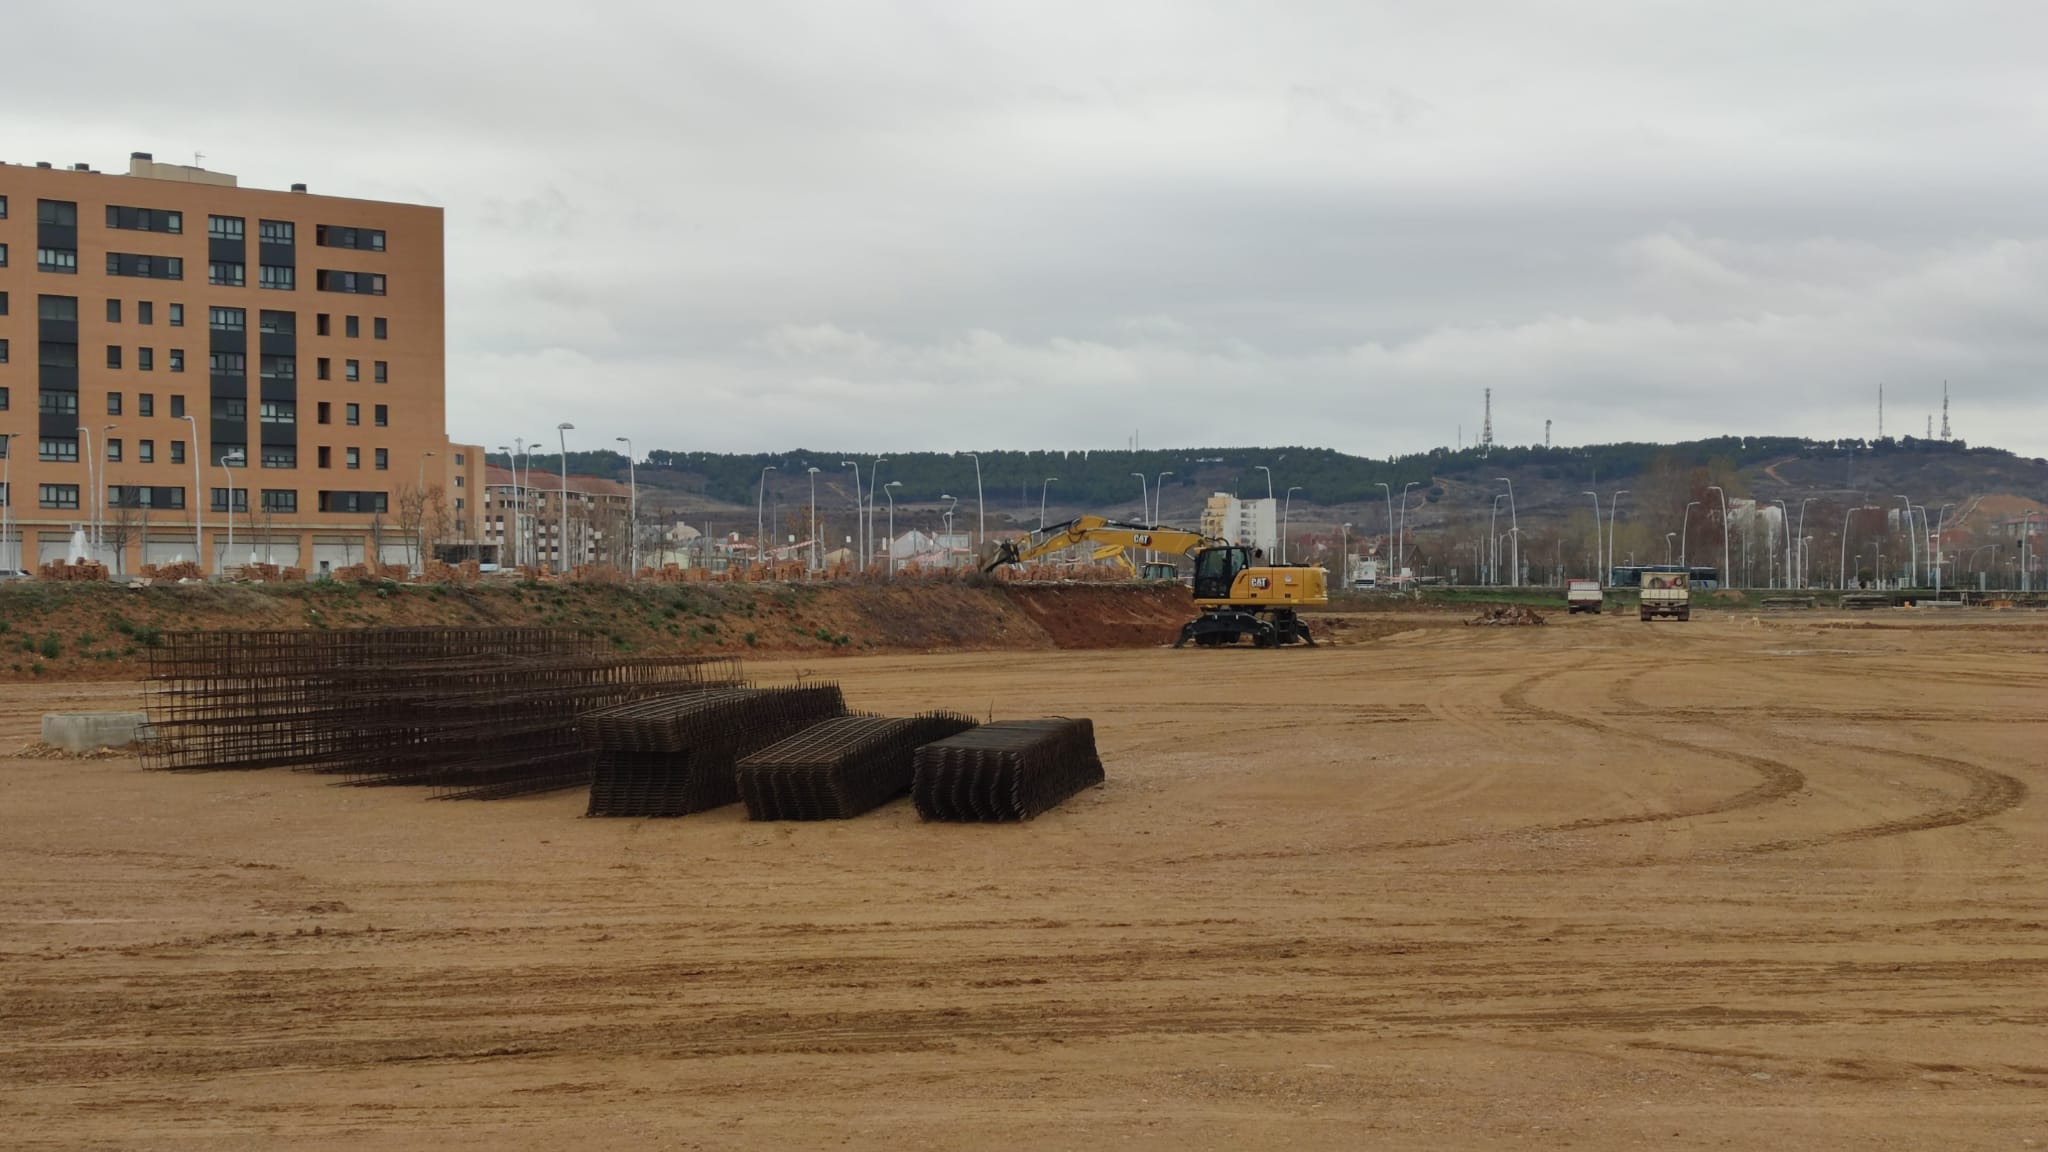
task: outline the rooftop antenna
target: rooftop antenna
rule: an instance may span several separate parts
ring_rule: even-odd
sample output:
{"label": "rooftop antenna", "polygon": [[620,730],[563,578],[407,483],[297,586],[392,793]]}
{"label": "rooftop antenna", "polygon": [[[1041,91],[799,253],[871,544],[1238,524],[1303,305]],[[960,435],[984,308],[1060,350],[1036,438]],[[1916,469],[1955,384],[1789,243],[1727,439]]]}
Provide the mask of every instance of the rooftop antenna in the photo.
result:
{"label": "rooftop antenna", "polygon": [[1552,420],[1546,418],[1545,427],[1545,440],[1544,445],[1547,450],[1551,448],[1551,442]]}
{"label": "rooftop antenna", "polygon": [[194,168],[201,167],[204,156],[203,152],[195,151],[193,164]]}
{"label": "rooftop antenna", "polygon": [[1484,389],[1484,421],[1482,429],[1480,446],[1483,458],[1489,455],[1493,442],[1493,434],[1491,422],[1491,387]]}
{"label": "rooftop antenna", "polygon": [[1943,399],[1940,438],[1943,442],[1949,442],[1951,438],[1951,430],[1949,416],[1949,407],[1948,386],[1944,379],[1943,390]]}

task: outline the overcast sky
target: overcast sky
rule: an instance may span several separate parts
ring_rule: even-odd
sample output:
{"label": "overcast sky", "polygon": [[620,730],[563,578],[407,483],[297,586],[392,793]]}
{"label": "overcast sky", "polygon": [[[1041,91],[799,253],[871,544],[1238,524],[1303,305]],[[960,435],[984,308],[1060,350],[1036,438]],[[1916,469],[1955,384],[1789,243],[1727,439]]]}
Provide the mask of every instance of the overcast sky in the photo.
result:
{"label": "overcast sky", "polygon": [[10,7],[0,88],[0,150],[9,159],[122,165],[132,149],[173,161],[197,151],[247,184],[440,204],[447,209],[450,433],[489,446],[576,422],[572,445],[715,450],[1122,447],[1135,428],[1147,446],[1306,443],[1383,456],[1473,438],[1490,385],[1497,441],[1573,443],[1743,433],[1874,435],[1877,384],[1887,384],[1887,431],[1921,433],[1948,379],[1957,436],[2048,456],[2048,4],[1914,0],[1255,2],[787,3],[118,0]]}

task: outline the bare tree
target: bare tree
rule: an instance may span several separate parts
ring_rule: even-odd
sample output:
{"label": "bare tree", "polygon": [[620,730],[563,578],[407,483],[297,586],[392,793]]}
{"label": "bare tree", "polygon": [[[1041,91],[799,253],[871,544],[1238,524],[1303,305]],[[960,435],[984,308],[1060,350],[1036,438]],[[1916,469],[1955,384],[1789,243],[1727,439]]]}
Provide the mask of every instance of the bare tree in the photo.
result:
{"label": "bare tree", "polygon": [[117,506],[117,513],[113,521],[103,524],[102,531],[103,541],[112,547],[114,558],[114,571],[118,574],[125,574],[125,557],[128,543],[135,538],[136,526],[136,512],[131,499],[122,499]]}
{"label": "bare tree", "polygon": [[368,527],[368,533],[370,541],[370,554],[366,559],[373,571],[383,563],[385,526],[383,514],[380,512],[373,515]]}

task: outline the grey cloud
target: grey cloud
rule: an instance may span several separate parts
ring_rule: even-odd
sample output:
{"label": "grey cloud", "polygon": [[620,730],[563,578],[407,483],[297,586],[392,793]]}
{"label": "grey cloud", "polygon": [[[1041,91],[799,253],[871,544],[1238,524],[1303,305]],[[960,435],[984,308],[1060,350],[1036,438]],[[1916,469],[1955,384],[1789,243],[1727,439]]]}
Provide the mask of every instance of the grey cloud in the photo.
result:
{"label": "grey cloud", "polygon": [[[2048,280],[2048,80],[2037,64],[2048,11],[2020,2],[1874,6],[1849,0],[1709,5],[1459,3],[799,4],[262,3],[190,0],[125,13],[45,5],[9,15],[11,39],[40,45],[0,77],[0,137],[13,160],[115,160],[134,147],[170,156],[197,148],[250,183],[438,203],[448,207],[451,431],[492,444],[564,420],[673,448],[1109,446],[1141,426],[1149,443],[1299,440],[1381,455],[1444,443],[1477,426],[1480,389],[1492,386],[1505,437],[1533,441],[1548,417],[1566,442],[1741,432],[1867,435],[1879,379],[1899,404],[1931,409],[1948,378],[1961,435],[2048,454],[2048,337],[2039,321]],[[168,59],[209,59],[219,67],[165,70]]]}

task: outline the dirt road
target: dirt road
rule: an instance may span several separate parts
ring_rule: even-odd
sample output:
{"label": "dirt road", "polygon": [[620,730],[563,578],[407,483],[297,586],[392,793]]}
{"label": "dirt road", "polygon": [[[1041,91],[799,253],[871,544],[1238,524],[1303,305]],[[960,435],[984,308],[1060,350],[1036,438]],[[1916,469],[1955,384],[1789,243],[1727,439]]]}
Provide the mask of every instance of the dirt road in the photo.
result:
{"label": "dirt road", "polygon": [[[848,824],[755,826],[737,809],[670,822],[580,820],[580,796],[455,804],[280,772],[168,777],[123,761],[0,759],[0,1118],[9,1147],[296,1148],[795,1148],[1698,1147],[2017,1148],[2048,1145],[2048,807],[2048,621],[1978,613],[1920,622],[1890,614],[1852,619],[1709,617],[1682,625],[1587,617],[1526,629],[1428,628],[1320,651],[1124,651],[859,658],[821,662],[858,707],[1094,716],[1110,782],[1026,827],[922,826],[904,803]],[[121,685],[7,686],[0,694],[0,750],[21,746],[44,709],[115,706],[137,693]]]}

